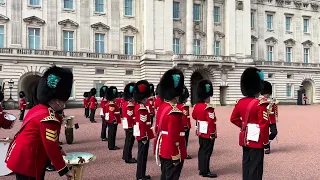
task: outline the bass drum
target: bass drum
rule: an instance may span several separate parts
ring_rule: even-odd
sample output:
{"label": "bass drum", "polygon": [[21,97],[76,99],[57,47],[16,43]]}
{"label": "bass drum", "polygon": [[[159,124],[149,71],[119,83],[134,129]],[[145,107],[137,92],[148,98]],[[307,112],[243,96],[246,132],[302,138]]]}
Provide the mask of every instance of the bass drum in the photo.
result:
{"label": "bass drum", "polygon": [[7,139],[0,139],[0,177],[3,176],[9,175],[9,174],[13,172],[11,170],[7,168],[5,161],[6,156],[11,140]]}

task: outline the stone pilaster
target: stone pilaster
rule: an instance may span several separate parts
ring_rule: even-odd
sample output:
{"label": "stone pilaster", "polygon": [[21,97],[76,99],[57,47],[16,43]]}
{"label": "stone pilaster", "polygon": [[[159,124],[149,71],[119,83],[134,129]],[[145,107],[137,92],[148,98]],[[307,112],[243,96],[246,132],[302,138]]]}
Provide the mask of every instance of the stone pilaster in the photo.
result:
{"label": "stone pilaster", "polygon": [[235,7],[235,14],[236,14],[235,18],[236,22],[235,23],[236,28],[235,26],[236,31],[235,32],[236,36],[235,41],[236,39],[235,45],[236,55],[239,57],[249,57],[251,54],[251,43],[244,43],[251,39],[251,27],[250,23],[251,15],[250,1],[246,1],[238,0],[240,1],[236,1]]}
{"label": "stone pilaster", "polygon": [[193,54],[193,41],[194,37],[193,28],[194,25],[193,20],[193,0],[186,0],[186,54]]}
{"label": "stone pilaster", "polygon": [[47,43],[48,49],[57,49],[57,24],[58,26],[57,19],[57,1],[47,1],[47,24],[46,22],[47,28]]}
{"label": "stone pilaster", "polygon": [[[109,36],[111,47],[110,45],[111,52],[109,53],[123,53],[121,52],[120,51],[120,40],[119,42],[120,32],[120,10],[124,10],[122,9],[120,9],[120,2],[125,2],[123,1],[115,0],[111,0],[111,9],[109,12],[110,16],[108,17],[112,17],[111,23]],[[119,11],[117,11],[118,9]],[[111,35],[112,33],[112,37]]]}
{"label": "stone pilaster", "polygon": [[207,3],[207,55],[213,55],[214,53],[214,17],[214,1],[212,0],[208,0]]}
{"label": "stone pilaster", "polygon": [[146,53],[155,51],[154,50],[154,1],[152,0],[144,0],[144,11],[143,15],[144,25],[144,52]]}
{"label": "stone pilaster", "polygon": [[[225,26],[225,56],[232,56],[236,55],[236,47],[235,43],[236,35],[236,26],[235,28],[236,20],[236,15],[235,10],[236,12],[235,0],[226,0],[225,3],[224,8],[225,6],[224,12],[225,10],[225,22],[224,20]],[[249,34],[251,34],[250,32]]]}
{"label": "stone pilaster", "polygon": [[11,5],[11,11],[12,11],[11,15],[12,15],[10,19],[11,19],[11,28],[12,32],[11,43],[12,47],[16,47],[20,48],[22,45],[22,7],[22,1],[20,0],[12,0]]}
{"label": "stone pilaster", "polygon": [[90,51],[90,36],[91,38],[90,31],[90,8],[90,4],[88,0],[81,0],[80,7],[80,45],[80,51]]}
{"label": "stone pilaster", "polygon": [[163,2],[165,3],[164,8],[165,6],[164,10],[163,8],[165,20],[163,21],[164,23],[164,34],[165,52],[172,52],[173,50],[173,15],[173,0],[167,0]]}

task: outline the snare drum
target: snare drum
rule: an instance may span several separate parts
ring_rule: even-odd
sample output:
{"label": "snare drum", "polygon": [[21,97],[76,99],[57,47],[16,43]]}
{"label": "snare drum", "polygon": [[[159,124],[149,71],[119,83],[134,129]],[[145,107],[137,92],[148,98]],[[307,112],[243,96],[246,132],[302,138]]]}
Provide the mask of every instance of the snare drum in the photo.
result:
{"label": "snare drum", "polygon": [[7,168],[7,166],[5,162],[5,158],[6,158],[7,151],[9,147],[11,140],[7,139],[0,139],[0,177],[3,176],[9,175],[9,174],[13,172],[11,170]]}
{"label": "snare drum", "polygon": [[1,123],[1,127],[4,129],[11,129],[13,126],[15,122],[16,118],[14,115],[4,112],[3,111],[4,115],[4,118],[2,122]]}

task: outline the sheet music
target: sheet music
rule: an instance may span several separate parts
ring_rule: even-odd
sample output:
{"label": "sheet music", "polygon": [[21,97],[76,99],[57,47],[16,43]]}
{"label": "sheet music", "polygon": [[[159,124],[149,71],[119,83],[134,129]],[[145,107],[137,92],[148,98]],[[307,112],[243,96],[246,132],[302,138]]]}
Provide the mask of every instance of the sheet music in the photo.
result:
{"label": "sheet music", "polygon": [[207,134],[208,130],[208,122],[206,121],[198,121],[200,128],[199,126],[199,131],[200,133]]}
{"label": "sheet music", "polygon": [[105,113],[105,120],[108,121],[109,119],[109,113]]}
{"label": "sheet music", "polygon": [[259,140],[260,132],[260,128],[258,124],[247,124],[248,129],[247,134],[247,140],[250,141],[258,142]]}
{"label": "sheet music", "polygon": [[100,115],[103,116],[104,114],[103,113],[103,109],[100,110]]}
{"label": "sheet music", "polygon": [[122,118],[122,124],[124,129],[128,129],[128,123],[127,118]]}
{"label": "sheet music", "polygon": [[137,124],[133,126],[133,134],[135,137],[140,136],[140,132],[139,125]]}

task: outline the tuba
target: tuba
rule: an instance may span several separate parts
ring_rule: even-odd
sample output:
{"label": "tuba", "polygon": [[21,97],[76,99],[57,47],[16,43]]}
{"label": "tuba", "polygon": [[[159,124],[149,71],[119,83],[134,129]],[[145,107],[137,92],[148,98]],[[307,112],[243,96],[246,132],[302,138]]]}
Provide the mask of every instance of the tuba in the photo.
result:
{"label": "tuba", "polygon": [[93,154],[82,152],[73,152],[71,153],[67,153],[67,156],[63,156],[64,160],[68,166],[72,168],[71,170],[73,171],[73,176],[72,180],[82,180],[83,178],[84,166],[90,162],[95,161],[96,159],[96,158]]}

